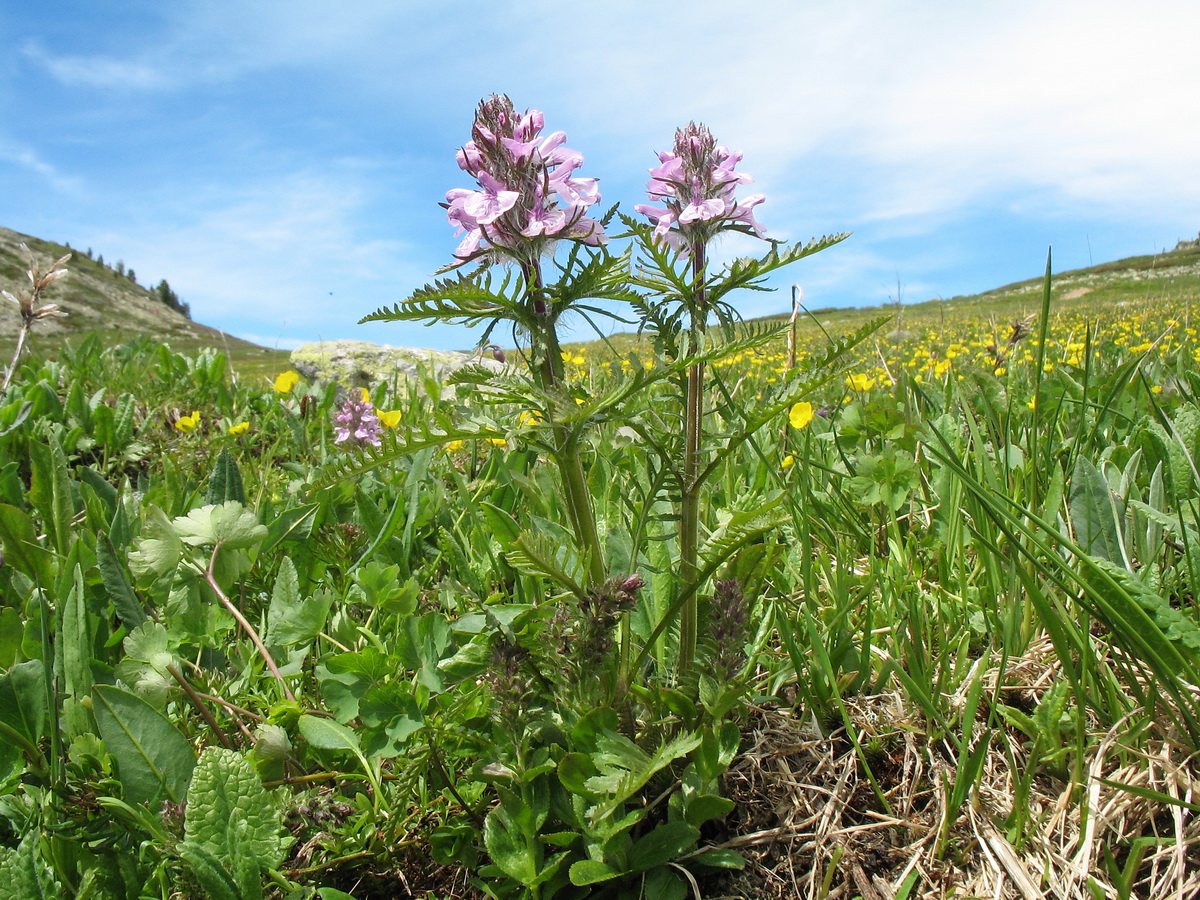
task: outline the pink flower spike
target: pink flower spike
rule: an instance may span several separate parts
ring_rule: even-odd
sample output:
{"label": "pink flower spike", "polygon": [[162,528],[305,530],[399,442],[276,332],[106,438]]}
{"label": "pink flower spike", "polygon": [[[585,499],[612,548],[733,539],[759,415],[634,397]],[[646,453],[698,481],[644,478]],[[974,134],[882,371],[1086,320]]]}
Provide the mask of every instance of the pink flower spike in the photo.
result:
{"label": "pink flower spike", "polygon": [[595,178],[574,178],[584,156],[566,145],[567,133],[557,130],[542,138],[544,115],[535,109],[519,114],[506,96],[493,96],[480,102],[472,129],[472,140],[456,153],[459,166],[477,179],[480,190],[457,189],[446,194],[447,220],[465,234],[455,255],[459,261],[482,257],[486,265],[505,257],[524,262],[545,254],[551,241],[564,238],[593,244],[603,238],[602,224],[593,220],[578,228],[584,210],[601,200]]}

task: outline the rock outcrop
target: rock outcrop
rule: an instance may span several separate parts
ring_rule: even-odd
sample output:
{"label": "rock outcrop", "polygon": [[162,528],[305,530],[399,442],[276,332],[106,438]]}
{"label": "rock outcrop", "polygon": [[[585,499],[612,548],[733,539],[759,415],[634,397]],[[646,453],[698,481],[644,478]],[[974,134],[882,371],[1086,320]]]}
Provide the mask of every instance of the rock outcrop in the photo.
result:
{"label": "rock outcrop", "polygon": [[364,341],[340,340],[306,344],[292,351],[291,358],[292,366],[309,380],[325,382],[334,381],[345,387],[372,387],[382,382],[390,382],[399,377],[414,378],[421,366],[441,379],[465,365],[478,364],[497,371],[504,366],[486,354],[472,353],[379,345]]}

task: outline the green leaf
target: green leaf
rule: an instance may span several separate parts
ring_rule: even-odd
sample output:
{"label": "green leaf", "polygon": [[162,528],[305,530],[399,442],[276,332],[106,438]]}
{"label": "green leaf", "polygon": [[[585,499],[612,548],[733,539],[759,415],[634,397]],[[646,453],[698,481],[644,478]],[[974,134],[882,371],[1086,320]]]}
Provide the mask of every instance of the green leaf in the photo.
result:
{"label": "green leaf", "polygon": [[578,861],[572,864],[569,871],[571,883],[578,886],[600,883],[621,876],[621,872],[602,862],[589,859]]}
{"label": "green leaf", "polygon": [[78,700],[89,692],[92,685],[91,658],[91,629],[84,594],[83,575],[80,567],[77,563],[73,568],[73,582],[59,611],[59,643],[62,684],[65,693],[63,715],[68,735],[72,737],[92,731],[91,718],[84,707],[78,706]]}
{"label": "green leaf", "polygon": [[690,825],[698,826],[708,821],[722,817],[732,810],[735,805],[732,800],[718,795],[706,794],[692,798],[686,802],[686,820]]}
{"label": "green leaf", "polygon": [[316,518],[316,513],[322,504],[312,503],[302,506],[286,509],[273,520],[268,527],[268,533],[260,552],[265,554],[281,543],[289,541],[305,541],[311,536]]}
{"label": "green leaf", "polygon": [[355,733],[345,726],[331,719],[307,714],[300,717],[298,725],[301,734],[311,745],[320,749],[339,751],[349,751],[361,756],[361,745]]}
{"label": "green leaf", "polygon": [[1112,493],[1105,478],[1095,466],[1083,456],[1078,456],[1071,481],[1069,505],[1072,525],[1078,543],[1086,554],[1118,564],[1123,564],[1124,558],[1118,536],[1118,526]]}
{"label": "green leaf", "polygon": [[223,860],[233,860],[240,850],[263,869],[274,868],[280,863],[293,840],[290,835],[284,836],[281,813],[273,799],[263,786],[251,762],[238,752],[221,748],[208,747],[201,754],[187,792],[187,805],[184,826],[186,840],[206,847]]}
{"label": "green leaf", "polygon": [[183,545],[173,524],[162,510],[156,506],[151,506],[147,511],[143,528],[143,537],[139,538],[136,549],[128,554],[128,562],[131,570],[138,576],[150,574],[160,576],[172,571],[178,566],[183,552]]}
{"label": "green leaf", "polygon": [[684,822],[675,821],[659,825],[635,842],[629,852],[629,871],[635,873],[649,870],[668,863],[692,848],[699,839],[700,831],[694,825]]}
{"label": "green leaf", "polygon": [[730,849],[711,849],[692,859],[699,865],[715,868],[733,870],[740,870],[745,868],[746,860],[738,851]]}
{"label": "green leaf", "polygon": [[3,549],[4,561],[36,583],[49,584],[53,579],[53,553],[39,543],[37,530],[33,519],[21,509],[7,504],[0,504],[0,545]]}
{"label": "green leaf", "polygon": [[245,505],[246,501],[242,479],[237,464],[227,447],[221,449],[208,482],[206,502],[212,506],[230,501]]}
{"label": "green leaf", "polygon": [[244,900],[232,877],[216,854],[206,846],[190,842],[182,842],[178,848],[179,855],[188,865],[209,900]]}
{"label": "green leaf", "polygon": [[586,787],[594,793],[606,795],[603,802],[588,811],[588,818],[594,822],[606,819],[616,812],[631,796],[642,788],[655,774],[675,760],[689,753],[701,743],[701,736],[684,732],[660,747],[651,756],[624,735],[617,734],[603,735],[598,739],[599,751],[593,755],[593,760],[601,774],[587,780]]}
{"label": "green leaf", "polygon": [[45,863],[41,860],[38,850],[40,842],[37,830],[30,832],[16,848],[0,848],[0,900],[48,900],[60,898],[63,894]]}
{"label": "green leaf", "polygon": [[130,631],[139,626],[147,617],[144,609],[126,575],[126,570],[119,558],[111,540],[105,532],[98,532],[96,540],[97,565],[106,592],[125,628]]}
{"label": "green leaf", "polygon": [[116,761],[126,800],[132,803],[144,803],[163,798],[178,803],[184,799],[196,762],[194,750],[168,719],[139,697],[129,692],[110,685],[96,685],[93,689],[93,712],[101,735],[109,752]]}
{"label": "green leaf", "polygon": [[194,546],[219,544],[226,549],[245,548],[255,546],[267,537],[267,528],[259,523],[256,514],[237,501],[227,501],[220,504],[201,507],[173,520],[172,524],[181,542]]}
{"label": "green leaf", "polygon": [[533,885],[538,877],[540,859],[536,844],[530,845],[503,807],[495,807],[488,814],[484,823],[484,845],[491,859],[506,875],[525,886]]}
{"label": "green leaf", "polygon": [[0,676],[0,726],[12,730],[4,736],[10,740],[17,740],[25,751],[37,759],[41,754],[37,746],[43,735],[47,719],[47,700],[45,668],[41,660],[34,659],[18,664],[7,673]]}
{"label": "green leaf", "polygon": [[321,632],[325,625],[333,600],[333,595],[326,591],[319,591],[308,597],[301,597],[299,590],[297,573],[290,557],[284,556],[281,561],[267,615],[267,630],[263,640],[271,647],[283,647],[309,643]]}

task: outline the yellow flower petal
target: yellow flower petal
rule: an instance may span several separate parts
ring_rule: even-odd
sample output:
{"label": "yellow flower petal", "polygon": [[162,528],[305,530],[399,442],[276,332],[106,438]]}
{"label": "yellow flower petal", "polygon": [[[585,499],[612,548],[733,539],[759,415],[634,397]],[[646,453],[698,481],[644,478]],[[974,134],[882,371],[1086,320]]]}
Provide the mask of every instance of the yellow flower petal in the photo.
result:
{"label": "yellow flower petal", "polygon": [[812,404],[806,401],[801,401],[792,406],[789,413],[789,422],[792,427],[798,429],[803,429],[813,420],[814,413]]}
{"label": "yellow flower petal", "polygon": [[452,453],[460,451],[463,447],[465,443],[461,440],[453,440],[446,443],[443,448],[448,453]]}
{"label": "yellow flower petal", "polygon": [[289,370],[278,375],[275,379],[273,385],[274,390],[279,393],[286,394],[290,393],[296,386],[299,382],[300,378],[299,373]]}
{"label": "yellow flower petal", "polygon": [[381,411],[377,412],[378,419],[383,426],[387,428],[394,428],[399,424],[401,417],[401,410]]}
{"label": "yellow flower petal", "polygon": [[180,416],[174,424],[175,428],[183,432],[191,432],[198,426],[201,417],[198,411],[193,411],[190,415]]}
{"label": "yellow flower petal", "polygon": [[232,426],[228,429],[228,433],[232,435],[240,435],[248,432],[250,425],[249,421],[242,421]]}
{"label": "yellow flower petal", "polygon": [[793,455],[789,454],[785,456],[781,462],[781,468],[786,470],[787,469],[794,465],[795,460]]}

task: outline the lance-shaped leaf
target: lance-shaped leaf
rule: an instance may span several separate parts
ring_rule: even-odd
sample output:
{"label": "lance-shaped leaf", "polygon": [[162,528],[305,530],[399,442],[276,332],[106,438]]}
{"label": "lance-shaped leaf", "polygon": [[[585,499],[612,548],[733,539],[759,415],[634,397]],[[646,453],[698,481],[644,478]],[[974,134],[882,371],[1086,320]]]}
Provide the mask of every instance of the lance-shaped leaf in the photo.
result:
{"label": "lance-shaped leaf", "polygon": [[165,799],[178,803],[184,799],[196,762],[194,750],[168,719],[136,695],[110,685],[97,685],[93,690],[93,713],[107,749],[116,761],[126,800],[133,804]]}

